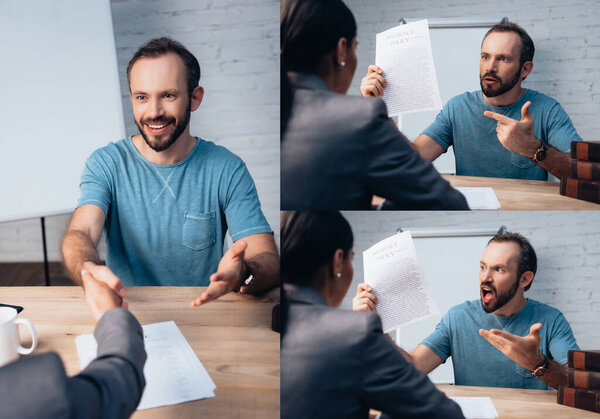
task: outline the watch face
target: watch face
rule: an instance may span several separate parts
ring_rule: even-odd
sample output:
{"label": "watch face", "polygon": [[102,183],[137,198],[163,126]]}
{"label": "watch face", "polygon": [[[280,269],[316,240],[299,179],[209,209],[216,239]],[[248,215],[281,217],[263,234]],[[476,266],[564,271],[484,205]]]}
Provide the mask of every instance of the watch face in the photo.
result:
{"label": "watch face", "polygon": [[546,150],[544,149],[539,149],[535,154],[535,160],[539,162],[540,161],[544,160],[546,157]]}
{"label": "watch face", "polygon": [[533,374],[536,377],[542,377],[547,372],[547,368],[541,367],[540,367],[536,369]]}

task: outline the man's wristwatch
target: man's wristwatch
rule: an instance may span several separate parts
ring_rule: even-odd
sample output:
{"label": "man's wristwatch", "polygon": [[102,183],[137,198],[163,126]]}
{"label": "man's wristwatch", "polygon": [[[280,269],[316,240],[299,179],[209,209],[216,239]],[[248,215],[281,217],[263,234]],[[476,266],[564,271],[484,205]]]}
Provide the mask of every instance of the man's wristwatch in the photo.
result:
{"label": "man's wristwatch", "polygon": [[254,278],[254,277],[249,265],[244,261],[243,264],[243,268],[242,273],[240,278],[240,282],[236,288],[235,289],[236,292],[240,290],[242,286],[246,286],[250,285]]}
{"label": "man's wristwatch", "polygon": [[531,373],[534,376],[539,378],[540,377],[544,376],[547,371],[549,367],[549,363],[548,358],[544,355],[542,354],[544,358],[544,360],[542,364],[534,369]]}
{"label": "man's wristwatch", "polygon": [[547,154],[547,147],[545,143],[541,142],[541,143],[540,147],[536,150],[532,158],[533,161],[537,163],[542,161],[546,158]]}

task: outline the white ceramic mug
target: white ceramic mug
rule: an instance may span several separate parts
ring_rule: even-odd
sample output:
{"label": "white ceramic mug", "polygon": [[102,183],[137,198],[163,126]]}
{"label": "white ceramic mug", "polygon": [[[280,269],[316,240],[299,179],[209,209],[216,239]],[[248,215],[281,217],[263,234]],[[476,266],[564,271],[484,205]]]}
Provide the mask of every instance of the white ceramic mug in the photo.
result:
{"label": "white ceramic mug", "polygon": [[[0,307],[0,367],[19,359],[19,354],[24,355],[30,354],[37,347],[37,335],[33,324],[27,319],[17,317],[17,312],[14,308],[6,307]],[[32,344],[30,348],[25,348],[21,346],[17,324],[23,324],[29,329],[32,339]]]}

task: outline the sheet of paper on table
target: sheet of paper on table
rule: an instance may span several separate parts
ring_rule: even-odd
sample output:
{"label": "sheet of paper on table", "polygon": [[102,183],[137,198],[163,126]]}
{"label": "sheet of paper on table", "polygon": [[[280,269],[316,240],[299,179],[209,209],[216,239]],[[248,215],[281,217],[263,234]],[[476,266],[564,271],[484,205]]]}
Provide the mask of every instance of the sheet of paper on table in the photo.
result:
{"label": "sheet of paper on table", "polygon": [[466,419],[494,419],[498,417],[498,414],[490,397],[449,397],[459,405]]}
{"label": "sheet of paper on table", "polygon": [[456,189],[464,195],[466,199],[470,209],[498,209],[501,207],[493,188],[489,187],[456,187]]}
{"label": "sheet of paper on table", "polygon": [[434,314],[438,314],[437,306],[431,295],[430,290],[418,261],[413,241],[410,232],[406,231],[390,237],[379,242],[363,252],[364,272],[364,282],[370,285],[373,289],[373,293],[378,299],[377,311],[381,319],[384,333]]}
{"label": "sheet of paper on table", "polygon": [[387,85],[384,89],[383,99],[386,104],[389,117],[412,112],[430,110],[439,110],[442,106],[434,64],[427,19],[412,23],[404,24],[376,34],[376,54],[375,63],[382,69]]}
{"label": "sheet of paper on table", "polygon": [[[146,380],[146,386],[137,410],[169,405],[205,398],[214,397],[214,391],[216,387],[214,383],[174,321],[169,321],[142,326],[146,351],[148,356],[144,369],[144,373]],[[79,336],[75,338],[80,364],[82,371],[97,355],[97,345],[93,334]]]}

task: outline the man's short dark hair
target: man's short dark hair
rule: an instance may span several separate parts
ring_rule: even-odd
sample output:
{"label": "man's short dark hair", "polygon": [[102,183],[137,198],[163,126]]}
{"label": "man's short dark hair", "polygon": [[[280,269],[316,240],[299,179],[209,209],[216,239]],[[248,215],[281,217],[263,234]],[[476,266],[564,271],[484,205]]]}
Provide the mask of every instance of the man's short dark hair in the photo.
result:
{"label": "man's short dark hair", "polygon": [[512,22],[505,21],[501,21],[501,22],[493,26],[485,35],[483,39],[484,41],[488,35],[494,32],[513,32],[519,35],[521,42],[520,67],[522,67],[525,62],[529,61],[533,61],[535,50],[534,44],[532,40],[525,30],[517,24]]}
{"label": "man's short dark hair", "polygon": [[[535,276],[537,269],[537,256],[530,242],[524,237],[518,233],[507,232],[502,234],[498,234],[488,241],[488,245],[493,242],[513,242],[519,244],[520,254],[520,258],[518,268],[518,275],[517,279],[518,281],[524,272],[531,271]],[[530,288],[533,281],[533,279],[525,288],[525,292]]]}
{"label": "man's short dark hair", "polygon": [[133,66],[140,58],[157,58],[170,53],[176,53],[182,60],[186,69],[188,93],[191,98],[194,88],[198,86],[201,74],[200,66],[197,60],[192,53],[188,50],[180,43],[167,37],[163,37],[150,40],[138,49],[129,62],[127,69],[127,78],[130,86],[130,73]]}

